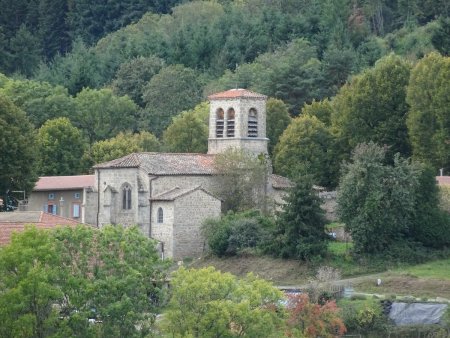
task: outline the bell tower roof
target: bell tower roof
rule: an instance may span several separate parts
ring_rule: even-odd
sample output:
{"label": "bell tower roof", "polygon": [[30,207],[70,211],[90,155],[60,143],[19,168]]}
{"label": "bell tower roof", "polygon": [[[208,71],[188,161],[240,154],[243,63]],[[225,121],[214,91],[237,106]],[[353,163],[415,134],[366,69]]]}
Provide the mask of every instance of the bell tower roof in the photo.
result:
{"label": "bell tower roof", "polygon": [[245,89],[238,88],[240,89],[232,89],[225,91],[213,94],[209,96],[208,97],[209,100],[213,100],[234,99],[242,98],[261,99],[267,99],[267,96]]}

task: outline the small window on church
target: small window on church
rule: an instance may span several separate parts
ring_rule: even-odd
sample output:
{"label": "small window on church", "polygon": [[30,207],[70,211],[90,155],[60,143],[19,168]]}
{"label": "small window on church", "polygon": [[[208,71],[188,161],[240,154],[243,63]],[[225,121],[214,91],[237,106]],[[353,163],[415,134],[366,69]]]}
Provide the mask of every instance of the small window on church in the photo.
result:
{"label": "small window on church", "polygon": [[258,135],[258,125],[257,112],[255,108],[251,108],[249,111],[248,118],[248,137],[257,137]]}
{"label": "small window on church", "polygon": [[124,210],[128,210],[131,209],[132,204],[131,193],[131,187],[127,184],[125,184],[122,190],[123,203],[122,207]]}
{"label": "small window on church", "polygon": [[233,108],[229,108],[227,114],[227,137],[234,137],[235,133],[235,111]]}
{"label": "small window on church", "polygon": [[222,108],[218,108],[216,114],[216,137],[223,137],[224,131],[224,112]]}
{"label": "small window on church", "polygon": [[163,223],[164,219],[163,210],[160,206],[158,209],[157,216],[157,223]]}

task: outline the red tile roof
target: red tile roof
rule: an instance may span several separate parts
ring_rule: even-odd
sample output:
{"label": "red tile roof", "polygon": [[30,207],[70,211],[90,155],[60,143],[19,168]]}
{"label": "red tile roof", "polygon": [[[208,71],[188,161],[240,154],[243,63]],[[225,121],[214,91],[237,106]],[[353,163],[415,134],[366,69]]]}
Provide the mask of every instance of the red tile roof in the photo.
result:
{"label": "red tile roof", "polygon": [[450,185],[450,176],[436,176],[436,180],[439,185]]}
{"label": "red tile roof", "polygon": [[126,156],[107,162],[95,165],[94,168],[140,168],[149,174],[156,175],[180,175],[184,174],[189,175],[212,175],[214,172],[214,155],[204,154],[180,153],[133,153]]}
{"label": "red tile roof", "polygon": [[95,175],[79,175],[77,176],[54,176],[40,177],[35,186],[33,191],[58,190],[71,190],[94,186],[95,182]]}
{"label": "red tile roof", "polygon": [[69,226],[73,227],[81,223],[72,219],[71,219],[46,213],[41,211],[27,211],[24,212],[18,211],[13,212],[0,212],[0,246],[10,243],[12,232],[22,232],[27,224],[33,224],[40,229],[51,229],[57,226]]}
{"label": "red tile roof", "polygon": [[208,98],[210,100],[231,99],[240,98],[248,98],[265,99],[268,97],[264,95],[244,89],[231,89],[226,91],[210,95]]}

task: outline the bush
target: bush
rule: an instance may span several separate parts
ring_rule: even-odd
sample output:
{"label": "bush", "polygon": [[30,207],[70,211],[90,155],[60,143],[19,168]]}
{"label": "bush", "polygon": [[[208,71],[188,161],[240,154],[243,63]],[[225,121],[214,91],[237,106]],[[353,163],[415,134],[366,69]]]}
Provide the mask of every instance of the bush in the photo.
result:
{"label": "bush", "polygon": [[388,320],[383,314],[381,305],[379,301],[372,299],[366,300],[342,300],[337,303],[342,309],[342,317],[348,332],[359,333],[376,332],[380,333],[386,331]]}
{"label": "bush", "polygon": [[269,239],[273,222],[271,218],[263,216],[257,211],[248,211],[241,213],[230,213],[219,219],[211,219],[206,221],[202,227],[202,231],[206,239],[209,248],[212,253],[217,256],[232,255],[238,254],[247,249],[256,249],[264,245]]}

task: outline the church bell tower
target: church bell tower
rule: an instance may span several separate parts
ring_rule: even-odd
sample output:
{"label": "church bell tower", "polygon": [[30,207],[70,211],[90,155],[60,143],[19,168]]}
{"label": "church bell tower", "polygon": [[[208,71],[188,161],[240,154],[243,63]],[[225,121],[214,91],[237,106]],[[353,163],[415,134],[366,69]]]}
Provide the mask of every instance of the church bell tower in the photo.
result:
{"label": "church bell tower", "polygon": [[228,148],[236,148],[245,150],[256,155],[268,153],[267,147],[268,143],[268,139],[266,136],[266,96],[244,89],[233,89],[222,92],[208,96],[210,103],[209,129],[208,148],[208,154],[215,154],[223,152]]}

